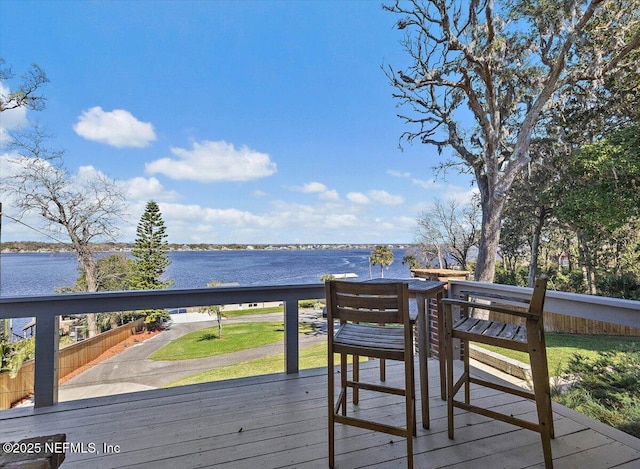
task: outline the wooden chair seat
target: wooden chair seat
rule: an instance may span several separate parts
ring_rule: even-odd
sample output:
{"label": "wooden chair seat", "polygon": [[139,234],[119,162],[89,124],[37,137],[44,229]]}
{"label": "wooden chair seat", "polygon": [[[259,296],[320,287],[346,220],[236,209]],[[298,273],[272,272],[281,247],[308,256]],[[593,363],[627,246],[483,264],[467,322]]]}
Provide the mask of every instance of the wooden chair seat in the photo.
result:
{"label": "wooden chair seat", "polygon": [[404,360],[404,332],[402,328],[395,328],[384,326],[367,325],[347,323],[341,326],[334,336],[334,351],[337,353],[343,353],[355,355],[364,355],[375,358],[388,358],[396,360]]}
{"label": "wooden chair seat", "polygon": [[467,317],[462,317],[453,324],[453,329],[458,337],[467,337],[475,342],[483,343],[491,345],[501,346],[525,352],[527,351],[527,330],[525,325],[506,323],[496,321],[479,319]]}

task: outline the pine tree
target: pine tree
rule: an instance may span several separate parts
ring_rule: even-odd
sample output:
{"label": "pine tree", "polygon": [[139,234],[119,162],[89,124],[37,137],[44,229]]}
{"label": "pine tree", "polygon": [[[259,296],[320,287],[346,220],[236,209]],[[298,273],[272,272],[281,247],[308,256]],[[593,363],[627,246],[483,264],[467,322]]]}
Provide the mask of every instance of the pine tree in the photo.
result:
{"label": "pine tree", "polygon": [[[169,247],[164,223],[157,202],[149,201],[137,227],[137,235],[132,250],[132,254],[135,259],[135,265],[130,282],[131,288],[135,290],[160,289],[169,287],[173,282],[163,282],[161,278],[170,263],[168,255]],[[168,318],[168,313],[164,310],[149,310],[143,312],[147,329],[156,329],[160,327],[164,319]]]}
{"label": "pine tree", "polygon": [[170,286],[173,282],[162,282],[161,277],[165,272],[170,263],[168,255],[169,248],[165,226],[157,202],[151,201],[147,203],[145,211],[140,220],[137,227],[137,235],[131,252],[136,261],[136,265],[131,281],[132,289],[140,290],[145,289],[161,289]]}

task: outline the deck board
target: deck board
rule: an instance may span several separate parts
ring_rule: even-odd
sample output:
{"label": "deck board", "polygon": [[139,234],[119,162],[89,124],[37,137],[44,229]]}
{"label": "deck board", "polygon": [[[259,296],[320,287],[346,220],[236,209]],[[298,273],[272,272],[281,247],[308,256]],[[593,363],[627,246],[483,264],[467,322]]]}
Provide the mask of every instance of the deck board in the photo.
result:
{"label": "deck board", "polygon": [[[228,468],[327,468],[327,430],[326,375],[322,369],[302,371],[299,375],[271,375],[61,403],[49,409],[17,409],[0,412],[0,442],[61,432],[67,433],[67,442],[94,443],[100,451],[103,443],[120,446],[120,453],[100,454],[67,452],[64,468],[152,467],[163,468],[223,467]],[[446,404],[440,400],[437,362],[429,362],[431,428],[425,431],[418,423],[418,434],[414,442],[414,463],[419,468],[542,467],[543,460],[539,434],[456,408],[455,440],[447,438]],[[554,403],[556,438],[552,443],[555,468],[574,467],[607,468],[640,466],[640,440],[625,434]],[[337,425],[336,464],[338,468],[401,468],[406,464],[404,439],[367,430]],[[527,400],[488,389],[471,387],[476,402],[532,420],[536,418],[534,405]],[[404,408],[402,400],[394,396],[383,397],[369,392],[361,392],[359,412],[389,422],[403,423]],[[388,363],[387,381],[401,380],[402,367]],[[377,376],[376,362],[362,365],[362,372]]]}

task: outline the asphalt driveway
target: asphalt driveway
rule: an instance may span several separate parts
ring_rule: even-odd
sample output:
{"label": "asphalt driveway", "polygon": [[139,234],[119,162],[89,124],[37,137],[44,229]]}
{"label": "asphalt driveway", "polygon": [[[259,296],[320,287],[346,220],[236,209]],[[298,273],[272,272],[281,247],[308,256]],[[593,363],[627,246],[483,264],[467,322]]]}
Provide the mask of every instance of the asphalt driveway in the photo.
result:
{"label": "asphalt driveway", "polygon": [[[223,355],[198,359],[171,361],[157,361],[148,359],[149,355],[171,341],[189,332],[218,325],[214,319],[199,313],[173,315],[174,321],[169,329],[145,341],[130,347],[121,353],[97,364],[88,370],[70,379],[59,387],[59,402],[159,388],[176,380],[201,372],[270,355],[282,353],[284,349],[283,341],[272,344]],[[283,314],[264,314],[225,319],[224,324],[239,322],[272,321],[283,320]],[[319,332],[300,336],[299,341],[301,347],[326,340],[326,328],[322,327]],[[300,311],[300,322],[313,322],[322,325],[323,321],[321,311]]]}

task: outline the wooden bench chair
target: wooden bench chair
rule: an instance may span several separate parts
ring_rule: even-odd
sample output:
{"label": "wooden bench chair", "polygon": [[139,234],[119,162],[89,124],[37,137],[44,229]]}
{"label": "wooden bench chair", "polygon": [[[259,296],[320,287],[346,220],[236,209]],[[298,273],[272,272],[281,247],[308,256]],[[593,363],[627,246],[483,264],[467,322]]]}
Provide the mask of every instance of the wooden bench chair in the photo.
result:
{"label": "wooden bench chair", "polygon": [[[402,282],[370,283],[332,280],[326,283],[328,338],[329,465],[333,469],[335,462],[335,424],[339,423],[382,432],[406,438],[408,467],[413,468],[413,437],[416,431],[415,385],[413,350],[413,328],[409,316],[409,297],[407,284]],[[357,396],[359,389],[405,396],[406,427],[393,426],[385,423],[347,415],[347,389],[352,389],[355,400],[354,405],[358,405]],[[358,372],[349,381],[347,371],[347,358],[350,354],[356,361],[360,356],[403,361],[405,365],[404,388],[393,387],[389,385],[361,381]],[[334,353],[340,354],[340,394],[335,400],[335,383]],[[339,327],[335,330],[334,320],[339,320]]]}
{"label": "wooden bench chair", "polygon": [[[551,440],[554,436],[550,389],[543,321],[543,311],[547,279],[541,278],[536,280],[531,299],[525,300],[483,292],[465,291],[461,299],[449,298],[441,300],[444,306],[445,325],[446,383],[447,398],[448,430],[449,439],[454,437],[454,408],[463,409],[539,432],[541,436],[545,467],[552,468]],[[533,393],[523,389],[515,389],[471,376],[469,369],[469,342],[477,342],[529,353],[533,385]],[[535,401],[538,418],[537,423],[476,406],[470,403],[470,383],[472,383],[530,399]],[[503,322],[474,318],[472,314],[474,309],[497,312],[512,318],[524,318],[526,324]],[[453,339],[460,339],[464,364],[463,373],[455,383],[453,375]],[[456,395],[464,385],[465,402],[454,399]],[[458,307],[462,316],[456,321],[453,316],[453,307]]]}

